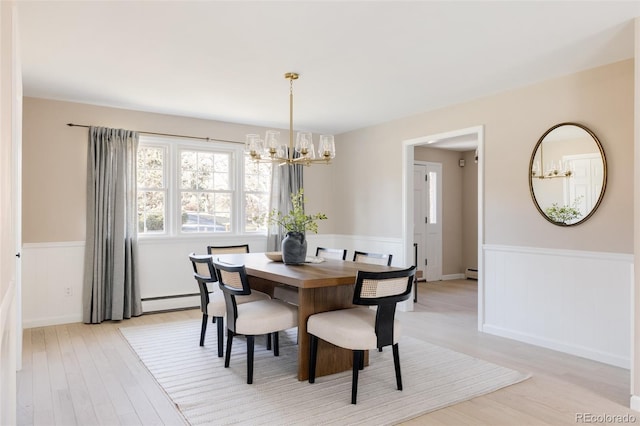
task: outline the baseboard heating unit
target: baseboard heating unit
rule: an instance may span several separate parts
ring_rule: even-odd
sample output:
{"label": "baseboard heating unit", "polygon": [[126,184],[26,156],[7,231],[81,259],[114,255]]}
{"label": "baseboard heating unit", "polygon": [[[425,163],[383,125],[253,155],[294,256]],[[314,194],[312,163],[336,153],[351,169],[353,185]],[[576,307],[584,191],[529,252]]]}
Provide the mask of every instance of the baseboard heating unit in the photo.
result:
{"label": "baseboard heating unit", "polygon": [[182,294],[163,296],[141,298],[143,313],[153,313],[173,311],[196,308],[200,306],[200,302],[199,293],[194,293],[190,294]]}
{"label": "baseboard heating unit", "polygon": [[465,272],[465,275],[466,279],[470,279],[477,280],[478,278],[478,269],[474,268],[467,268]]}

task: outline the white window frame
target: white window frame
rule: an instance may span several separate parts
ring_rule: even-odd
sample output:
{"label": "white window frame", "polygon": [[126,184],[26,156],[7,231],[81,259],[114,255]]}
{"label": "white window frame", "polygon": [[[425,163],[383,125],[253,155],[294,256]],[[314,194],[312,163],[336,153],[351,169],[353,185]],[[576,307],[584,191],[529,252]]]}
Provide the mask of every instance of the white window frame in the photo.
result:
{"label": "white window frame", "polygon": [[[245,231],[244,180],[244,145],[214,141],[197,141],[188,139],[150,135],[140,135],[139,146],[161,147],[165,149],[164,179],[167,185],[167,191],[165,207],[165,232],[139,233],[139,238],[143,239],[164,238],[170,237],[175,238],[200,238],[213,235],[225,236],[244,235],[266,235],[266,231]],[[185,232],[181,231],[180,178],[179,168],[180,154],[184,150],[212,151],[231,154],[231,174],[230,179],[232,198],[231,216],[232,228],[229,232]]]}
{"label": "white window frame", "polygon": [[[150,143],[139,144],[142,146],[152,148],[160,148],[163,152],[163,185],[162,189],[164,193],[164,231],[160,232],[159,231],[146,233],[138,231],[138,235],[142,236],[142,235],[146,236],[157,235],[163,236],[167,235],[167,231],[169,226],[168,219],[168,205],[170,196],[169,195],[169,185],[170,187],[167,163],[170,159],[170,155],[168,150],[168,146],[154,142]],[[151,190],[156,191],[156,188],[143,188],[146,190]],[[137,185],[135,190],[138,191]],[[137,212],[137,206],[135,211]],[[136,221],[137,219],[137,214],[136,215]]]}

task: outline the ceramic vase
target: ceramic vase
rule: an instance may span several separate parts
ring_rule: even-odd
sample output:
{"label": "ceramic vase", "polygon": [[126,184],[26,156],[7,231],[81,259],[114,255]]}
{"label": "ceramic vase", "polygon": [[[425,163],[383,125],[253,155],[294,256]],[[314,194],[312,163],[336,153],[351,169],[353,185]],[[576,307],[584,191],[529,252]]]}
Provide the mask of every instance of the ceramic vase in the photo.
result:
{"label": "ceramic vase", "polygon": [[282,255],[283,263],[288,264],[303,264],[306,258],[307,246],[307,242],[303,233],[297,232],[288,232],[282,242]]}

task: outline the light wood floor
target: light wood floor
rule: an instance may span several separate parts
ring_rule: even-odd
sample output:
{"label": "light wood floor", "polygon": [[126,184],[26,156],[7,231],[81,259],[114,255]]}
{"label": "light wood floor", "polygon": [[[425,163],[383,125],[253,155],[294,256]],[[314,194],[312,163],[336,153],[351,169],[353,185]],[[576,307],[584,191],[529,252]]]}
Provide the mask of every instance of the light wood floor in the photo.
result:
{"label": "light wood floor", "polygon": [[[461,280],[419,284],[419,301],[414,312],[399,313],[406,334],[492,362],[532,374],[531,378],[519,384],[419,417],[405,424],[412,425],[572,425],[583,423],[576,416],[588,413],[594,415],[632,415],[640,423],[640,414],[627,409],[629,398],[629,371],[576,357],[477,332],[476,281]],[[96,325],[72,324],[29,329],[24,332],[23,370],[18,373],[18,425],[151,425],[155,424],[178,425],[185,424],[174,406],[130,349],[118,331],[118,327],[164,322],[201,317],[198,310],[146,315],[125,322]]]}

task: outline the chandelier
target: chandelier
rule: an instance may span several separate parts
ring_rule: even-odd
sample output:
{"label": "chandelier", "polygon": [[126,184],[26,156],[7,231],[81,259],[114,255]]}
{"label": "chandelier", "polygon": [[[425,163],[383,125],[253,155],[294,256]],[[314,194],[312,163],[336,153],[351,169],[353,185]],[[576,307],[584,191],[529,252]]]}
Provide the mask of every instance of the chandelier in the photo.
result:
{"label": "chandelier", "polygon": [[565,166],[562,161],[558,164],[553,162],[544,169],[540,169],[540,165],[534,164],[532,171],[532,177],[540,179],[567,178],[571,177],[573,175],[573,171]]}
{"label": "chandelier", "polygon": [[277,163],[281,165],[289,165],[300,164],[308,166],[315,163],[329,164],[335,156],[334,135],[320,135],[317,153],[314,146],[311,132],[298,132],[294,143],[293,116],[293,80],[300,78],[298,73],[288,72],[284,76],[290,83],[289,106],[289,140],[288,145],[279,141],[280,132],[275,130],[267,130],[263,140],[258,134],[246,134],[245,149],[253,161],[259,163]]}
{"label": "chandelier", "polygon": [[573,174],[572,168],[566,161],[560,160],[547,163],[544,162],[543,151],[543,145],[540,143],[540,161],[535,161],[532,165],[531,174],[533,178],[541,179],[570,178]]}

